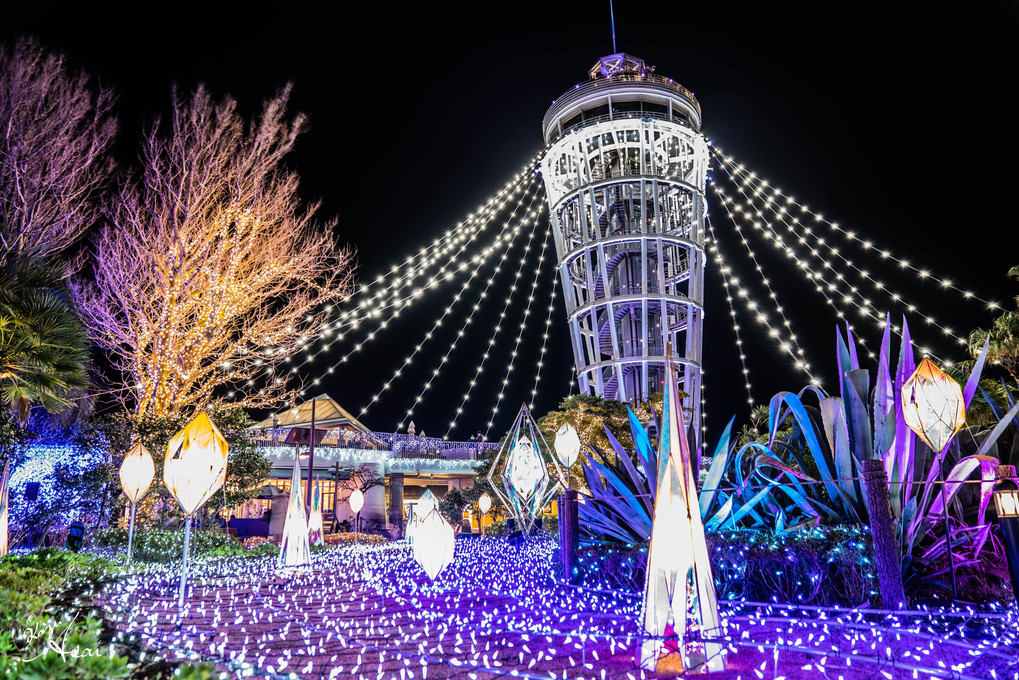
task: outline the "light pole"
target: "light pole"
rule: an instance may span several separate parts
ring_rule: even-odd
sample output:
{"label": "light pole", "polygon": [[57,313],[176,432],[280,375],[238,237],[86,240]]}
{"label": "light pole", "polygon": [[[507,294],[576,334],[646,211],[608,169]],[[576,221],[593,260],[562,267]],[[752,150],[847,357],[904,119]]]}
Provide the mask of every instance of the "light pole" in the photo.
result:
{"label": "light pole", "polygon": [[955,435],[965,424],[965,404],[960,386],[932,362],[925,357],[911,377],[907,380],[902,389],[902,403],[906,425],[917,434],[939,457],[939,482],[941,489],[946,546],[950,565],[953,599],[958,599],[956,575],[951,539],[944,468],[947,449]]}
{"label": "light pole", "polygon": [[355,545],[358,541],[359,510],[362,509],[364,502],[364,494],[358,489],[354,489],[349,497],[348,502],[351,509],[355,514]]}
{"label": "light pole", "polygon": [[995,468],[997,482],[994,488],[994,500],[1010,570],[1013,593],[1019,602],[1019,486],[1016,482],[1016,466],[1002,465]]}

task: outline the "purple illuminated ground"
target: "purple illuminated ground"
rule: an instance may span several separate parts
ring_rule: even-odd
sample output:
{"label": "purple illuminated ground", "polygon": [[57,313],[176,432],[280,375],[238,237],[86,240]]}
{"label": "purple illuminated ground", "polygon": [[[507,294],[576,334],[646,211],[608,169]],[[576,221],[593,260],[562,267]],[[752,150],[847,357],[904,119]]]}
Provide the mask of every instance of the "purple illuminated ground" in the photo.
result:
{"label": "purple illuminated ground", "polygon": [[[316,554],[312,572],[284,577],[276,574],[270,561],[224,560],[199,564],[182,625],[178,626],[174,573],[155,569],[119,582],[108,602],[126,632],[140,634],[150,647],[172,657],[199,656],[241,673],[295,674],[301,678],[540,678],[612,678],[665,677],[673,674],[642,673],[633,666],[640,598],[631,595],[559,585],[551,575],[553,542],[533,543],[517,550],[499,539],[459,539],[454,563],[431,583],[413,560],[409,546],[400,543],[374,548],[343,548]],[[723,604],[729,668],[712,678],[904,678],[1019,678],[1019,617],[1014,609],[978,619],[972,616],[902,616],[895,619],[854,613],[767,610]]]}

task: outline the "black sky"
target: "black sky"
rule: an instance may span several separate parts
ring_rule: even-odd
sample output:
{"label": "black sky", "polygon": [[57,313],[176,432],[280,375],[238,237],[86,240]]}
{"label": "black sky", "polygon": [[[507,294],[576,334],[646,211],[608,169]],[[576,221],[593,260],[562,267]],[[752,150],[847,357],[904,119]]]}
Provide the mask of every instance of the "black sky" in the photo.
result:
{"label": "black sky", "polygon": [[[338,217],[340,237],[355,246],[365,281],[430,242],[488,197],[541,148],[541,119],[551,100],[583,78],[595,59],[612,51],[607,2],[434,3],[430,5],[277,3],[254,7],[238,3],[105,6],[4,1],[0,40],[28,33],[88,69],[119,93],[123,148],[129,158],[143,123],[166,110],[172,84],[188,91],[201,81],[220,94],[231,93],[251,112],[286,82],[294,82],[293,107],[310,115],[312,126],[289,165],[300,173],[305,197],[324,199],[323,215]],[[882,245],[1005,304],[1018,290],[1004,275],[1019,259],[1013,202],[1018,144],[1013,104],[1019,12],[1011,2],[967,3],[950,12],[893,3],[637,3],[620,0],[615,7],[618,48],[644,58],[695,92],[704,110],[704,131],[713,142],[807,204]],[[724,425],[723,415],[741,410],[744,396],[717,273],[708,272],[706,361],[711,429]],[[355,413],[387,377],[445,300],[424,298],[424,311],[323,388]],[[785,301],[814,365],[833,375],[833,318],[819,297],[787,291]],[[802,385],[759,334],[751,335],[755,398]],[[963,331],[990,321],[990,313],[931,288],[920,288],[918,305]],[[541,414],[566,392],[569,356],[561,308],[557,310],[544,393],[535,405]],[[437,383],[415,421],[431,435],[443,432],[468,377],[453,375],[448,383]],[[417,386],[410,378],[364,420],[375,429],[390,429],[400,420]],[[493,434],[502,433],[531,386],[532,358],[517,367],[519,394],[508,393]],[[460,434],[487,422],[494,388],[479,388]],[[467,353],[447,373],[472,373],[477,354]],[[776,260],[776,279],[784,282],[789,265]],[[722,214],[714,204],[710,214],[724,233]],[[918,320],[913,327],[922,342],[926,331]]]}

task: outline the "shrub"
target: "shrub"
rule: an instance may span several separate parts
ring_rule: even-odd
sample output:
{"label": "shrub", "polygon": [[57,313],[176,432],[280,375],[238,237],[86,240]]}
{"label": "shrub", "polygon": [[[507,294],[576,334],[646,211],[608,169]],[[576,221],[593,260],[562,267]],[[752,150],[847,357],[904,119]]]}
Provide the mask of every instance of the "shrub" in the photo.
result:
{"label": "shrub", "polygon": [[[707,536],[718,599],[823,605],[859,606],[868,604],[877,592],[876,576],[872,568],[872,551],[869,532],[858,527],[837,526],[777,534],[747,531],[726,531]],[[640,593],[645,585],[647,545],[625,546],[602,544],[581,548],[578,560],[582,581],[590,587],[627,590]]]}
{"label": "shrub", "polygon": [[328,534],[324,537],[325,543],[329,546],[343,546],[355,544],[355,537],[357,545],[367,545],[369,546],[382,545],[390,542],[390,539],[384,536],[373,534],[347,532],[343,533],[338,533]]}
{"label": "shrub", "polygon": [[[181,559],[183,555],[184,530],[166,529],[136,529],[133,542],[133,559],[146,562],[167,562]],[[245,554],[243,544],[237,539],[219,530],[193,530],[191,538],[192,556],[224,556]],[[91,545],[98,547],[111,548],[122,552],[126,551],[128,530],[112,527],[95,532],[91,539]]]}

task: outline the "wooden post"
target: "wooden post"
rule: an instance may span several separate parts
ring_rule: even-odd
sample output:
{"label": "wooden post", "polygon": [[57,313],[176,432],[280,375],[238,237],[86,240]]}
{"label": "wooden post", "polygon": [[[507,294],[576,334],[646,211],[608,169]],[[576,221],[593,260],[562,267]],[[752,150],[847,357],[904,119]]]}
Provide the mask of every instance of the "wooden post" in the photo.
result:
{"label": "wooden post", "polygon": [[563,578],[567,583],[575,583],[579,580],[577,570],[577,559],[579,523],[578,518],[578,495],[576,490],[568,489],[560,496],[558,504],[559,518],[560,549]]}
{"label": "wooden post", "polygon": [[883,461],[877,460],[865,460],[862,465],[863,489],[871,530],[875,561],[882,604],[887,609],[903,609],[906,604],[901,572],[901,561],[898,545],[895,536],[888,484]]}

